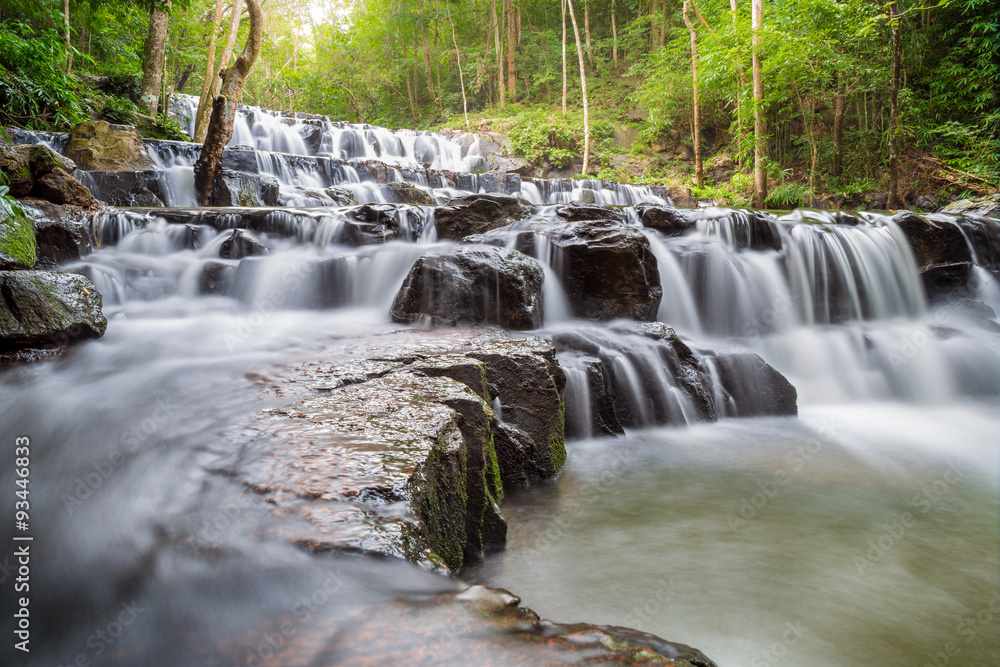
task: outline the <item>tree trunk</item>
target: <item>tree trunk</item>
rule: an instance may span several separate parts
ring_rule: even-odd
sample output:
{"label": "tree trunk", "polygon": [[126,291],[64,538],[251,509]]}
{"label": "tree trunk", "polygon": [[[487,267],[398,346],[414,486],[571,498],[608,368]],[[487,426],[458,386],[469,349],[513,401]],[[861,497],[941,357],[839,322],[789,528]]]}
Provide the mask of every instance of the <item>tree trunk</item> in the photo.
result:
{"label": "tree trunk", "polygon": [[212,114],[208,125],[206,138],[199,158],[194,168],[196,192],[200,206],[208,206],[212,204],[216,176],[220,168],[223,150],[231,138],[238,103],[244,83],[258,57],[262,44],[263,17],[259,0],[245,0],[249,14],[250,24],[246,45],[233,66],[225,69],[219,96],[214,99]]}
{"label": "tree trunk", "polygon": [[589,115],[584,58],[578,26],[575,16],[572,0],[566,0],[568,6],[575,37],[580,72],[584,122],[584,140],[585,138],[583,164],[581,174],[586,175],[589,170],[589,158],[590,138]]}
{"label": "tree trunk", "polygon": [[843,164],[843,127],[847,112],[846,95],[846,88],[842,76],[838,75],[838,88],[836,96],[836,102],[833,133],[834,149],[832,175],[839,178],[842,174]]}
{"label": "tree trunk", "polygon": [[611,0],[611,18],[612,40],[612,46],[613,62],[617,68],[618,63],[618,41],[616,21],[616,0]]}
{"label": "tree trunk", "polygon": [[594,68],[594,62],[591,39],[590,24],[589,18],[590,16],[588,0],[584,0],[585,15],[584,16],[585,38],[586,50],[588,61],[592,69]]}
{"label": "tree trunk", "polygon": [[72,63],[71,32],[70,27],[69,0],[63,0],[64,37],[64,41],[65,71],[67,74],[71,71]]}
{"label": "tree trunk", "polygon": [[760,58],[761,42],[761,33],[763,26],[763,19],[762,0],[752,0],[752,17],[753,39],[752,69],[754,96],[754,124],[755,140],[754,163],[754,203],[756,208],[763,208],[767,195],[767,181],[765,168],[766,150],[766,131],[763,105],[764,95]]}
{"label": "tree trunk", "polygon": [[[743,92],[746,85],[746,78],[742,58],[737,51],[736,58],[736,69],[738,82],[735,106],[737,145],[741,147],[740,152],[741,154],[744,143],[745,133],[743,113]],[[730,0],[731,15],[734,34],[738,31],[737,13],[737,0]]]}
{"label": "tree trunk", "polygon": [[170,0],[161,0],[154,5],[150,18],[149,28],[145,48],[145,55],[143,63],[143,74],[139,107],[148,115],[155,116],[157,112],[157,103],[161,87],[162,65],[165,54],[167,31],[169,23]]}
{"label": "tree trunk", "polygon": [[185,86],[190,77],[194,72],[195,67],[191,63],[184,68],[176,81],[174,89],[176,93],[182,93]]}
{"label": "tree trunk", "polygon": [[469,129],[470,125],[468,118],[467,107],[467,101],[464,84],[464,80],[461,62],[460,51],[458,46],[454,23],[450,11],[450,2],[446,1],[447,14],[451,28],[456,55],[458,69],[463,102],[463,112],[465,120],[466,128]]}
{"label": "tree trunk", "polygon": [[899,107],[898,102],[901,74],[901,60],[902,54],[900,17],[896,0],[891,0],[890,7],[890,20],[892,28],[892,41],[893,63],[889,133],[890,170],[888,207],[893,210],[902,207],[898,192],[899,162],[899,131],[898,127]]}
{"label": "tree trunk", "polygon": [[500,23],[496,9],[496,0],[491,0],[491,20],[493,28],[495,48],[497,59],[497,84],[499,99],[499,104],[502,108],[506,103],[506,98],[504,78],[503,56],[502,43],[500,35]]}
{"label": "tree trunk", "polygon": [[223,0],[216,0],[212,21],[209,27],[209,40],[207,49],[205,74],[199,100],[199,106],[196,114],[194,134],[192,140],[196,141],[208,117],[208,113],[202,113],[203,108],[207,112],[213,80],[215,76],[215,58],[218,39],[219,26],[222,16]]}
{"label": "tree trunk", "polygon": [[515,10],[513,0],[506,0],[507,4],[507,14],[506,18],[507,30],[507,90],[511,103],[517,103],[516,75],[516,44],[517,36]]}
{"label": "tree trunk", "polygon": [[[200,143],[205,140],[208,122],[212,109],[210,102],[218,93],[221,82],[220,72],[223,67],[227,65],[234,49],[242,10],[239,0],[234,0],[226,33],[226,43],[220,57],[212,63],[210,74],[207,78],[209,86],[207,95],[203,93],[196,116],[195,135],[191,140]],[[206,66],[206,74],[208,70]]]}
{"label": "tree trunk", "polygon": [[567,94],[568,88],[567,65],[566,42],[566,6],[567,0],[562,0],[561,4],[562,26],[562,79],[563,83],[562,90],[562,114],[564,118],[567,114]]}
{"label": "tree trunk", "polygon": [[695,176],[697,187],[701,188],[704,184],[701,145],[701,136],[698,85],[698,59],[697,36],[694,26],[690,19],[688,11],[688,0],[684,0],[682,8],[683,20],[689,31],[691,44],[692,88],[693,115],[692,132],[694,145],[695,167]]}

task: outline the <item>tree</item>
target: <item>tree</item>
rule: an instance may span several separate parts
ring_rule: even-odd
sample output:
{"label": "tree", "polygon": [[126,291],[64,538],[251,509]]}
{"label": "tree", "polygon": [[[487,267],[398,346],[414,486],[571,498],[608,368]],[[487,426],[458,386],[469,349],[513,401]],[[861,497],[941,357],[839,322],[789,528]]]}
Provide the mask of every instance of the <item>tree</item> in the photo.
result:
{"label": "tree", "polygon": [[[701,128],[698,93],[698,55],[697,34],[689,16],[688,9],[689,0],[684,0],[682,10],[684,23],[688,29],[690,37],[692,79],[692,95],[693,115],[692,128],[695,162],[695,175],[696,183],[699,188],[704,186],[701,142]],[[690,0],[691,5],[694,5],[694,0]]]}
{"label": "tree", "polygon": [[887,206],[891,209],[899,208],[901,204],[898,193],[899,161],[899,106],[898,102],[901,73],[901,59],[902,55],[900,19],[896,0],[890,0],[890,18],[892,37],[892,55],[893,59],[892,74],[891,103],[889,131],[889,151],[890,155],[889,172],[889,196]]}
{"label": "tree", "polygon": [[[208,95],[201,100],[196,117],[195,136],[191,139],[196,142],[204,142],[207,133],[208,121],[213,107],[209,102],[218,95],[222,81],[221,77],[222,69],[228,64],[234,49],[239,25],[242,14],[242,7],[239,0],[233,0],[230,18],[225,37],[226,41],[223,51],[219,58],[212,63],[211,68],[212,75],[208,77],[210,83]],[[209,67],[206,63],[206,73]]]}
{"label": "tree", "polygon": [[143,63],[143,72],[139,107],[149,115],[155,116],[157,112],[157,102],[160,96],[163,66],[166,50],[166,42],[171,0],[154,0],[150,16],[149,28],[145,48],[145,55]]}
{"label": "tree", "polygon": [[196,120],[193,141],[203,141],[204,137],[198,138],[199,130],[203,130],[207,118],[213,83],[216,76],[215,61],[218,30],[222,15],[224,0],[215,0],[215,3],[212,20],[209,26],[209,41],[207,49],[205,73],[200,96],[199,106],[196,113]]}
{"label": "tree", "polygon": [[209,206],[212,202],[216,176],[220,168],[223,150],[232,137],[233,126],[242,88],[259,55],[262,44],[263,17],[259,0],[245,0],[249,15],[250,24],[246,45],[233,66],[225,69],[219,95],[214,99],[212,113],[207,129],[206,136],[199,158],[194,168],[196,192],[200,206]]}
{"label": "tree", "polygon": [[765,168],[766,150],[766,131],[764,115],[764,93],[760,54],[762,41],[763,19],[762,0],[752,0],[752,14],[753,42],[752,66],[754,97],[754,121],[755,141],[754,164],[754,205],[758,208],[763,208],[767,195],[767,181]]}
{"label": "tree", "polygon": [[581,172],[584,176],[588,173],[589,169],[590,129],[585,67],[583,52],[581,44],[580,34],[575,16],[572,0],[566,0],[568,6],[575,37],[581,79],[582,103],[584,122],[584,153],[583,164]]}

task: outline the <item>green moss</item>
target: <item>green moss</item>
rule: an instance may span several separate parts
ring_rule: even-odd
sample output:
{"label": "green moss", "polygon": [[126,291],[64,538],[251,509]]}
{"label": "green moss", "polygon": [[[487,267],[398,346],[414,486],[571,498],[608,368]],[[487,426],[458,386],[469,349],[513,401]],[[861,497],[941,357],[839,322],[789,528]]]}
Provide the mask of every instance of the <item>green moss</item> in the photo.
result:
{"label": "green moss", "polygon": [[449,452],[446,434],[441,434],[425,464],[424,488],[420,490],[419,511],[427,526],[428,538],[434,551],[454,572],[463,565],[466,540],[466,512],[467,502],[465,461],[466,455],[464,442],[458,452]]}
{"label": "green moss", "polygon": [[490,494],[498,504],[503,497],[503,489],[499,463],[496,451],[494,436],[491,428],[488,444],[488,453],[487,462],[492,471],[492,488],[488,488]]}
{"label": "green moss", "polygon": [[36,244],[33,223],[19,208],[7,208],[0,204],[0,248],[0,257],[9,259],[30,268],[34,267],[36,260]]}
{"label": "green moss", "polygon": [[555,420],[550,429],[548,437],[548,443],[553,463],[554,472],[558,473],[564,465],[566,460],[565,435],[565,402],[562,395],[560,395],[558,412]]}

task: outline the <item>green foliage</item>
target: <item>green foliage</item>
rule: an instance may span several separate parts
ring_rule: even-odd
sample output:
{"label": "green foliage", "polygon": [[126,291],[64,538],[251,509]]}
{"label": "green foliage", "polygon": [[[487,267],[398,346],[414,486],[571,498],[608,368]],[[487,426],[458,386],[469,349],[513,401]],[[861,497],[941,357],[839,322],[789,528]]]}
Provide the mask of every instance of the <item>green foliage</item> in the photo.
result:
{"label": "green foliage", "polygon": [[582,128],[577,129],[556,112],[549,112],[539,109],[520,112],[514,119],[508,134],[508,144],[512,153],[523,157],[535,164],[547,162],[560,168],[567,167],[578,153],[578,148],[582,148],[582,142],[578,145],[576,137],[582,133]]}
{"label": "green foliage", "polygon": [[781,209],[792,209],[803,205],[807,199],[815,194],[813,190],[801,183],[790,182],[788,183],[783,183],[774,188],[769,193],[765,203],[768,208]]}
{"label": "green foliage", "polygon": [[142,111],[128,98],[109,96],[101,107],[100,114],[107,121],[113,123],[131,125],[135,125],[137,117]]}

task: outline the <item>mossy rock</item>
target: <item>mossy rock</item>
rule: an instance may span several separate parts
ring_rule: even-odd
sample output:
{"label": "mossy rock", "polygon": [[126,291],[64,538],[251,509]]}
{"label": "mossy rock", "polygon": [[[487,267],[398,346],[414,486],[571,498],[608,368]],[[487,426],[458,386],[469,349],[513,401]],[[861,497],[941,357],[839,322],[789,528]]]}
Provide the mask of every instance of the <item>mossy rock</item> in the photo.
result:
{"label": "mossy rock", "polygon": [[400,182],[394,182],[382,186],[382,190],[389,200],[395,203],[418,205],[433,205],[435,202],[431,195],[410,183]]}
{"label": "mossy rock", "polygon": [[1,271],[0,276],[0,347],[11,349],[22,347],[47,347],[64,345],[75,340],[103,336],[108,322],[102,312],[102,297],[91,281],[80,275],[38,271]]}
{"label": "mossy rock", "polygon": [[4,204],[0,204],[0,270],[29,269],[35,267],[36,257],[36,243],[33,222],[19,209],[8,209]]}

